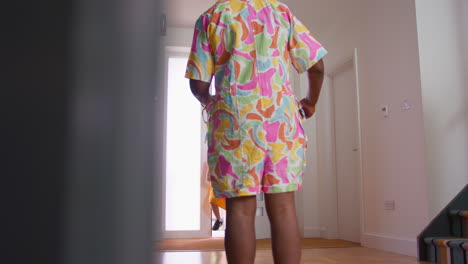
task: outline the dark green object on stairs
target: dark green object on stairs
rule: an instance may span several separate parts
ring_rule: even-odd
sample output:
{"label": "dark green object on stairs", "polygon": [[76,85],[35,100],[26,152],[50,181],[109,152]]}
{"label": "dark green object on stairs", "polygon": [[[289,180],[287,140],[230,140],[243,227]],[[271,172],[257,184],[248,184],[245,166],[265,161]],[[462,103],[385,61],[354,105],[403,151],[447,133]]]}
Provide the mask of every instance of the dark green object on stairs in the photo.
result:
{"label": "dark green object on stairs", "polygon": [[419,260],[444,264],[468,264],[468,184],[457,195],[431,222],[421,233],[418,237],[418,246]]}

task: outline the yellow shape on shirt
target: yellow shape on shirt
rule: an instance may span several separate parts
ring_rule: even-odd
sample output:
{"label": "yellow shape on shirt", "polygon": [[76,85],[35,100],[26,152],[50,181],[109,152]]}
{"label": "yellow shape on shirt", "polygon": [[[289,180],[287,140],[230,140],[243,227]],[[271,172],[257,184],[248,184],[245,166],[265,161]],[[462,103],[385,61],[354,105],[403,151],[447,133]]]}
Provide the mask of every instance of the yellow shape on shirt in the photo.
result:
{"label": "yellow shape on shirt", "polygon": [[285,144],[283,143],[270,143],[271,148],[272,146],[272,151],[273,155],[271,158],[274,163],[276,163],[280,161],[283,157],[283,151],[285,147]]}
{"label": "yellow shape on shirt", "polygon": [[264,157],[264,153],[253,144],[251,140],[246,140],[243,146],[244,152],[248,159],[248,166],[251,166],[261,161]]}

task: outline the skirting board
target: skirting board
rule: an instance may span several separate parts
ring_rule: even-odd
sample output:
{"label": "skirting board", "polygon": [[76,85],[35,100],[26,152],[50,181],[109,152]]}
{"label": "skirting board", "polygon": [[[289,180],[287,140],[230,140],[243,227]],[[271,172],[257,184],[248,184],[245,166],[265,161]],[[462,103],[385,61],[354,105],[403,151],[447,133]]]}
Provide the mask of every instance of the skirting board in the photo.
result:
{"label": "skirting board", "polygon": [[321,237],[321,231],[319,227],[305,226],[304,229],[304,237],[307,238],[314,238]]}
{"label": "skirting board", "polygon": [[412,239],[413,238],[406,238],[394,237],[373,233],[362,234],[362,238],[361,245],[364,247],[378,249],[408,256],[417,257],[417,242],[416,238]]}

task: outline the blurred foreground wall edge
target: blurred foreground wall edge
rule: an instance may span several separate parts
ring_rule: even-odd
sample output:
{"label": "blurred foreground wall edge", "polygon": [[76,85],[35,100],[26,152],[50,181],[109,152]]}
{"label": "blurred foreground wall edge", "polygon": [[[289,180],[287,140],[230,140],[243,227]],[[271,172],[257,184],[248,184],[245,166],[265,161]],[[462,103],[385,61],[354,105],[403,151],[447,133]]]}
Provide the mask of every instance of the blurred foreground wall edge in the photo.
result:
{"label": "blurred foreground wall edge", "polygon": [[10,25],[4,42],[2,66],[2,142],[2,210],[2,240],[7,246],[3,249],[5,263],[128,264],[152,263],[154,233],[158,212],[154,213],[155,186],[158,186],[154,172],[160,165],[160,155],[154,146],[161,146],[158,124],[162,119],[160,108],[154,101],[160,91],[159,60],[160,1],[150,0],[122,0],[112,1],[73,0],[69,1],[17,1],[4,8]]}

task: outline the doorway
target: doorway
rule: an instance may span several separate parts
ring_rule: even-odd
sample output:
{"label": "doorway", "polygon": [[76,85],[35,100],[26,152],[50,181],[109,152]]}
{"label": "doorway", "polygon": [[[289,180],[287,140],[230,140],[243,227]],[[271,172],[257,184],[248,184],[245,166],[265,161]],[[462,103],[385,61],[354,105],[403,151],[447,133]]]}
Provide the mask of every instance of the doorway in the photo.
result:
{"label": "doorway", "polygon": [[337,206],[338,238],[349,241],[360,243],[361,239],[361,171],[360,131],[359,108],[359,98],[357,76],[357,53],[355,50],[355,54],[338,67],[330,74],[332,91],[332,96],[334,104],[335,155],[336,161]]}
{"label": "doorway", "polygon": [[201,115],[201,107],[191,93],[187,80],[184,76],[189,52],[189,48],[167,48],[165,64],[166,68],[165,127],[165,156],[163,176],[163,225],[162,229],[164,238],[204,238],[211,237],[211,228],[210,224],[211,210],[207,202],[209,187],[205,176],[206,168],[202,165],[206,163],[206,147],[204,143],[204,127]]}
{"label": "doorway", "polygon": [[[166,65],[165,130],[165,168],[163,172],[163,233],[163,238],[197,238],[224,237],[226,221],[226,212],[220,207],[219,211],[224,224],[215,232],[212,228],[216,219],[209,200],[210,190],[210,183],[207,177],[207,146],[205,140],[206,126],[201,106],[191,93],[188,80],[184,76],[190,49],[186,47],[177,47],[171,46],[166,48]],[[213,85],[209,92],[214,93]]]}

